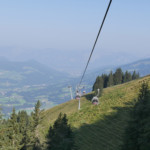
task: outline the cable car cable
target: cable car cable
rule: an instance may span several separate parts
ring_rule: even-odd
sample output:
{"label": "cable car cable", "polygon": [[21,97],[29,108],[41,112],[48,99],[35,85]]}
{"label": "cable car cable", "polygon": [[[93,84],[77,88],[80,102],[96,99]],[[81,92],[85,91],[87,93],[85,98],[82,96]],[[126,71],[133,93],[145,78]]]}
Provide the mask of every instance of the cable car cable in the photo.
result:
{"label": "cable car cable", "polygon": [[85,75],[85,73],[89,64],[90,60],[96,45],[98,39],[102,29],[104,23],[109,10],[112,0],[110,0],[110,2],[109,3],[106,11],[102,22],[98,33],[95,41],[90,55],[87,63],[82,76],[80,81],[79,84],[78,89],[79,87],[80,86]]}

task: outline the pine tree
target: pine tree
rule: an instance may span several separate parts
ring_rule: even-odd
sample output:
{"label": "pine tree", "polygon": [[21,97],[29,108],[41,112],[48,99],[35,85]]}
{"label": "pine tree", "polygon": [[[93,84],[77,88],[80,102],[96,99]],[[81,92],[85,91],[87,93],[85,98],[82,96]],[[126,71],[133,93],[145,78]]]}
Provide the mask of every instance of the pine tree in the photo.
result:
{"label": "pine tree", "polygon": [[114,85],[121,84],[122,82],[123,77],[123,73],[121,69],[122,68],[118,68],[114,74]]}
{"label": "pine tree", "polygon": [[68,122],[66,114],[63,115],[61,112],[58,117],[53,126],[53,127],[50,126],[49,132],[47,137],[48,139],[48,143],[47,141],[48,146],[48,150],[71,150],[73,146],[73,142],[72,131],[69,125],[68,126]]}
{"label": "pine tree", "polygon": [[96,80],[93,86],[92,90],[95,91],[96,88],[98,88],[99,79],[99,75],[96,79]]}
{"label": "pine tree", "polygon": [[128,72],[128,74],[127,78],[128,82],[132,80],[132,76],[130,72]]}
{"label": "pine tree", "polygon": [[108,78],[107,87],[113,86],[114,85],[113,80],[113,75],[112,70],[109,74]]}
{"label": "pine tree", "polygon": [[17,116],[17,120],[19,127],[19,129],[20,133],[24,134],[24,132],[25,132],[27,127],[29,123],[29,117],[26,111],[19,111],[18,115]]}
{"label": "pine tree", "polygon": [[103,89],[103,78],[100,76],[98,76],[93,86],[93,91],[97,92],[97,89],[100,89],[101,93]]}
{"label": "pine tree", "polygon": [[106,74],[102,74],[103,84],[103,88],[106,88],[107,87],[108,79],[108,75]]}
{"label": "pine tree", "polygon": [[29,145],[31,144],[31,140],[30,131],[27,127],[25,131],[24,131],[22,140],[20,144],[22,145],[22,146],[21,150],[27,150]]}
{"label": "pine tree", "polygon": [[11,139],[11,144],[14,149],[17,148],[19,148],[20,140],[21,140],[19,132],[19,127],[17,121],[17,115],[14,107],[8,123],[9,127],[9,136],[8,134],[10,141]]}
{"label": "pine tree", "polygon": [[132,75],[132,80],[135,80],[136,78],[136,72],[135,69]]}
{"label": "pine tree", "polygon": [[147,83],[143,83],[139,92],[138,99],[137,103],[135,104],[133,112],[131,114],[131,121],[130,121],[128,126],[126,130],[126,134],[123,147],[122,149],[125,150],[146,150],[150,149],[150,114],[150,92],[148,88],[148,84]]}
{"label": "pine tree", "polygon": [[[36,148],[37,148],[37,137],[35,135],[35,129],[34,124],[33,117],[29,116],[28,117],[26,120],[26,126],[24,131],[23,129],[24,133],[23,131],[22,136],[23,136],[20,144],[22,145],[22,146],[21,150],[25,150],[32,149],[32,150]],[[33,113],[32,114],[33,116]]]}
{"label": "pine tree", "polygon": [[128,82],[132,80],[132,76],[130,72],[126,71],[124,75],[123,83]]}
{"label": "pine tree", "polygon": [[39,123],[40,119],[40,110],[41,104],[39,100],[38,100],[36,104],[35,105],[34,111],[33,114],[34,128],[36,128]]}

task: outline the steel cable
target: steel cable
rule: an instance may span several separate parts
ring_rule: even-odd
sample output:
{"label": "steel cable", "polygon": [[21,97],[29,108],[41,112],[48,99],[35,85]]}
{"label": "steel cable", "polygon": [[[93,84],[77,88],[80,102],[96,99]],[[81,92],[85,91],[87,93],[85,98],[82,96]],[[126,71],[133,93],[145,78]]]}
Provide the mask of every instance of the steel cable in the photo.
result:
{"label": "steel cable", "polygon": [[110,2],[109,3],[106,11],[103,19],[100,27],[95,41],[91,52],[88,60],[85,68],[83,74],[79,83],[78,89],[79,88],[82,82],[86,72],[88,66],[91,58],[96,45],[98,39],[102,29],[104,23],[109,10],[112,0],[110,0]]}

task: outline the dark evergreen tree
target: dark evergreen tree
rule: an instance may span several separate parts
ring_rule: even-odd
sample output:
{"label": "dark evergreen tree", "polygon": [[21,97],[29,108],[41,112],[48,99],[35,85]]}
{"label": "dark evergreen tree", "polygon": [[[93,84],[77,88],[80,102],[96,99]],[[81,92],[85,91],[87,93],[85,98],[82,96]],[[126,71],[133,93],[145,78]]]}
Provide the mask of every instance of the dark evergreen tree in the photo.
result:
{"label": "dark evergreen tree", "polygon": [[10,140],[10,143],[13,149],[19,149],[20,148],[20,144],[19,146],[21,138],[21,134],[19,132],[19,126],[17,122],[17,115],[14,107],[13,110],[9,120],[8,121],[8,136]]}
{"label": "dark evergreen tree", "polygon": [[135,69],[132,75],[132,80],[135,80],[136,78],[136,72]]}
{"label": "dark evergreen tree", "polygon": [[114,74],[114,85],[121,84],[122,82],[123,77],[123,73],[121,69],[122,68],[118,68]]}
{"label": "dark evergreen tree", "polygon": [[21,150],[28,150],[28,148],[31,144],[32,142],[31,141],[30,130],[29,130],[26,128],[25,132],[24,132],[22,140],[20,144],[22,145],[22,146]]}
{"label": "dark evergreen tree", "polygon": [[136,73],[136,78],[137,80],[140,76],[140,74],[138,73]]}
{"label": "dark evergreen tree", "polygon": [[100,76],[98,76],[93,86],[93,91],[97,92],[97,89],[100,89],[101,93],[103,89],[103,78]]}
{"label": "dark evergreen tree", "polygon": [[37,137],[36,136],[33,148],[33,150],[42,150],[39,138]]}
{"label": "dark evergreen tree", "polygon": [[107,87],[108,79],[108,75],[106,74],[102,74],[103,84],[103,88],[106,88]]}
{"label": "dark evergreen tree", "polygon": [[96,80],[93,86],[92,90],[95,91],[96,88],[98,88],[99,79],[99,75],[96,79]]}
{"label": "dark evergreen tree", "polygon": [[32,115],[33,115],[34,127],[35,129],[39,123],[40,119],[40,110],[41,104],[39,100],[38,100],[36,104],[35,105],[34,111]]}
{"label": "dark evergreen tree", "polygon": [[147,83],[143,83],[141,87],[140,92],[139,94],[137,103],[136,103],[133,111],[131,114],[131,121],[130,121],[126,131],[126,134],[124,144],[122,149],[125,150],[149,150],[150,148],[150,112],[150,92],[148,88],[148,84]]}
{"label": "dark evergreen tree", "polygon": [[113,75],[112,70],[109,74],[108,78],[107,87],[113,86],[114,85],[113,80]]}
{"label": "dark evergreen tree", "polygon": [[132,80],[132,75],[129,71],[128,74],[127,78],[128,82]]}
{"label": "dark evergreen tree", "polygon": [[140,76],[138,72],[137,74],[135,70],[132,75],[132,80],[138,79]]}
{"label": "dark evergreen tree", "polygon": [[128,82],[132,80],[132,76],[130,72],[126,71],[124,75],[123,82],[123,83]]}
{"label": "dark evergreen tree", "polygon": [[19,111],[18,115],[17,116],[17,120],[19,127],[19,132],[23,134],[25,133],[26,129],[29,124],[29,117],[26,111]]}
{"label": "dark evergreen tree", "polygon": [[47,137],[48,139],[48,143],[47,141],[48,146],[48,150],[71,150],[73,146],[73,140],[72,131],[70,127],[70,125],[68,125],[68,122],[66,114],[63,115],[61,112],[58,117],[53,126],[53,127],[50,126],[49,132]]}

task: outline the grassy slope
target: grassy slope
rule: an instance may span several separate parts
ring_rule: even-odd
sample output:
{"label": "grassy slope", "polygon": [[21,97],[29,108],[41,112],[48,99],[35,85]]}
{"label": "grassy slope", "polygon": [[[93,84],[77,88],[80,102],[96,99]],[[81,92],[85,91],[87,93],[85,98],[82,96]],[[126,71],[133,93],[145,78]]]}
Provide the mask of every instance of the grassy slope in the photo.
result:
{"label": "grassy slope", "polygon": [[72,100],[66,103],[64,103],[46,111],[41,114],[41,123],[38,127],[37,133],[40,138],[41,142],[45,142],[45,136],[47,132],[49,127],[55,120],[60,112],[67,113],[69,121],[74,131],[75,135],[75,145],[78,146],[78,150],[93,150],[91,149],[98,150],[119,150],[122,143],[123,133],[124,135],[124,130],[127,124],[127,122],[130,118],[129,114],[135,101],[134,99],[137,97],[140,86],[143,80],[148,81],[150,86],[150,76],[147,76],[138,80],[132,81],[124,84],[111,87],[104,89],[103,95],[100,99],[100,105],[96,106],[92,105],[90,101],[88,101],[85,97],[81,99],[81,110],[79,111],[77,110],[78,106],[78,102],[76,100]]}

